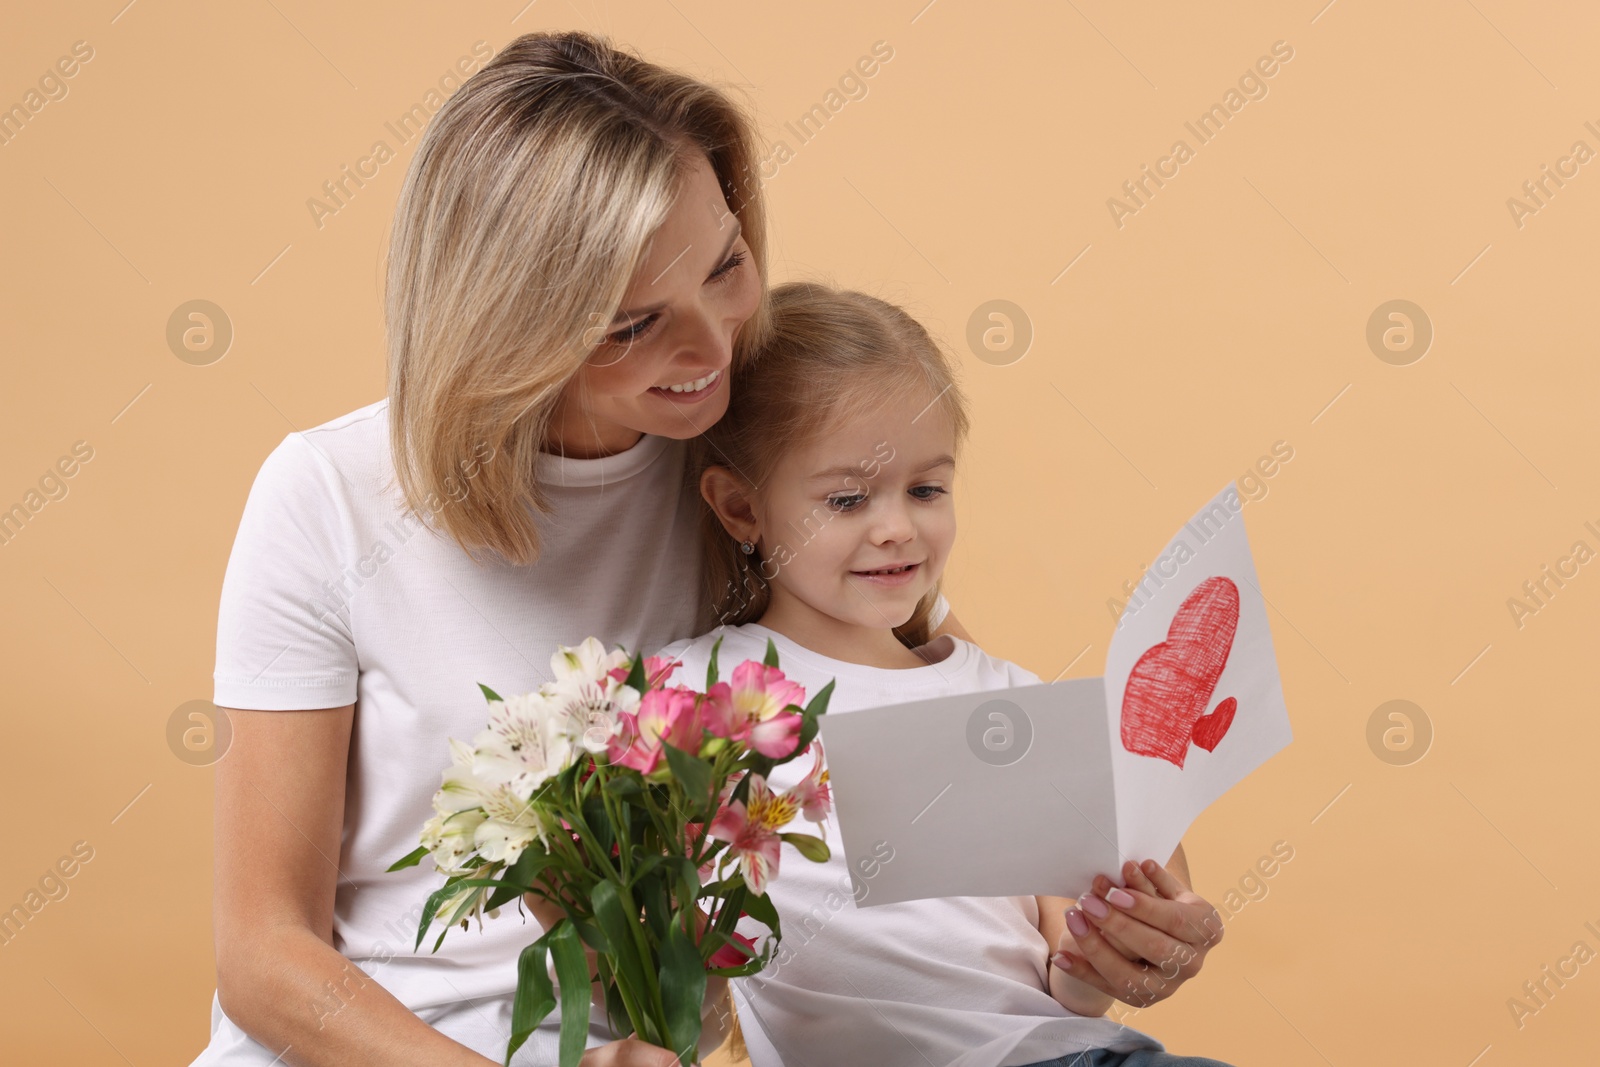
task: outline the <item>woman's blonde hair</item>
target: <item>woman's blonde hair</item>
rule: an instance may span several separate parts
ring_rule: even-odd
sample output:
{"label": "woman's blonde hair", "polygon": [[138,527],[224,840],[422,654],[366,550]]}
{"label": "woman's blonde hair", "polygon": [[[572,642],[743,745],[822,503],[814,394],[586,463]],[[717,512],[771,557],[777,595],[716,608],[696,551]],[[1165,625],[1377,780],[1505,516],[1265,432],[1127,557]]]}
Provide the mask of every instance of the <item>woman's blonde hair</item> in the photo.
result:
{"label": "woman's blonde hair", "polygon": [[[538,557],[537,516],[549,508],[536,476],[538,455],[561,391],[591,353],[593,340],[618,310],[653,234],[666,218],[684,172],[698,153],[710,162],[764,284],[766,239],[758,140],[753,120],[719,88],[653,64],[584,32],[523,34],[463,84],[428,123],[405,178],[393,222],[385,288],[390,433],[396,480],[410,510],[456,540],[474,561],[482,549],[520,566]],[[734,368],[767,331],[766,293],[735,339]]]}
{"label": "woman's blonde hair", "polygon": [[[929,398],[929,406],[940,405],[953,424],[958,452],[970,428],[965,399],[956,382],[953,359],[912,316],[893,304],[864,293],[804,282],[783,284],[771,290],[771,333],[730,378],[731,399],[727,415],[693,442],[691,467],[696,478],[710,466],[724,467],[758,496],[785,454],[837,429],[871,416],[896,397]],[[701,519],[712,624],[736,625],[757,620],[768,607],[774,566],[764,564],[760,551],[746,555],[704,500]],[[909,620],[893,632],[909,648],[929,640],[929,617],[939,592],[937,584],[919,603]]]}

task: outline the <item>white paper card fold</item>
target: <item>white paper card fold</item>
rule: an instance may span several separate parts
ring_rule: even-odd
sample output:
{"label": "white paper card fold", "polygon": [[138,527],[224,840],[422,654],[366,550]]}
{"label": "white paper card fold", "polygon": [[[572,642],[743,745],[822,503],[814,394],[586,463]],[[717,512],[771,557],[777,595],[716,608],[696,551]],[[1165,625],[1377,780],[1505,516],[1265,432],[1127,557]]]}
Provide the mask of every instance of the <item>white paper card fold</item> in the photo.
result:
{"label": "white paper card fold", "polygon": [[1230,483],[1181,529],[1136,585],[1111,639],[1104,676],[945,697],[822,716],[821,727],[840,830],[852,870],[886,842],[895,860],[881,865],[865,907],[933,896],[1081,895],[1098,872],[1119,880],[1122,861],[1155,858],[1164,864],[1200,812],[1292,740],[1264,602],[1251,555],[1237,488]]}

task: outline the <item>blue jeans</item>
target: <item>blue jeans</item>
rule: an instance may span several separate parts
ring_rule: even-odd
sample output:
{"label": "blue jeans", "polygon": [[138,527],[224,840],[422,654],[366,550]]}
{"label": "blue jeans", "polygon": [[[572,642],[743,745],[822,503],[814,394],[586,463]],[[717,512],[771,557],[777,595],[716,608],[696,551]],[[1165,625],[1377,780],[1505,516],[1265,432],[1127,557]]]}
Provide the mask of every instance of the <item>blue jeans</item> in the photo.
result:
{"label": "blue jeans", "polygon": [[1221,1061],[1203,1057],[1178,1055],[1150,1050],[1139,1050],[1129,1053],[1121,1053],[1101,1048],[1026,1065],[1026,1067],[1231,1067]]}

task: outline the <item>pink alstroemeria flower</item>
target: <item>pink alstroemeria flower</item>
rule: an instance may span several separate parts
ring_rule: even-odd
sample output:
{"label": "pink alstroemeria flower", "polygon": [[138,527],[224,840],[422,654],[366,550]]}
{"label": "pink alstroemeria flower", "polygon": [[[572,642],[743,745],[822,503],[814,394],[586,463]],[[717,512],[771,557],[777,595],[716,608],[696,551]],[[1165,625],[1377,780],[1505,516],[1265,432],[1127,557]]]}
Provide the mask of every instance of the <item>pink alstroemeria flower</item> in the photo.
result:
{"label": "pink alstroemeria flower", "polygon": [[[740,966],[749,961],[750,957],[741,952],[733,944],[725,944],[714,952],[707,965],[714,968]],[[734,931],[729,931],[727,936],[743,945],[754,952],[755,939],[747,937]]]}
{"label": "pink alstroemeria flower", "polygon": [[823,744],[819,739],[813,741],[808,750],[816,758],[812,768],[805,778],[785,794],[799,804],[805,818],[809,821],[817,823],[824,822],[831,810],[831,789],[829,783],[829,774],[824,764]]}
{"label": "pink alstroemeria flower", "polygon": [[[652,656],[645,658],[644,672],[648,689],[663,686],[670,677],[682,663],[682,660]],[[611,670],[608,674],[619,682],[626,682],[630,672],[630,666],[621,666]]]}
{"label": "pink alstroemeria flower", "polygon": [[752,773],[746,802],[732,801],[721,809],[711,823],[709,835],[730,844],[728,855],[737,857],[744,880],[752,893],[763,894],[769,881],[777,876],[781,844],[780,829],[793,820],[800,807],[791,796],[772,794],[763,776]]}
{"label": "pink alstroemeria flower", "polygon": [[621,728],[608,747],[607,758],[612,764],[629,767],[645,774],[654,773],[664,756],[662,745],[667,743],[691,753],[698,751],[703,727],[697,704],[698,694],[682,687],[671,689],[653,689],[644,694],[637,712],[620,714]]}
{"label": "pink alstroemeria flower", "polygon": [[784,676],[781,670],[746,660],[734,669],[730,683],[719,682],[706,693],[705,709],[706,727],[717,736],[746,743],[763,755],[775,758],[787,756],[794,752],[803,719],[798,713],[784,710],[789,705],[800,705],[805,697],[805,689]]}

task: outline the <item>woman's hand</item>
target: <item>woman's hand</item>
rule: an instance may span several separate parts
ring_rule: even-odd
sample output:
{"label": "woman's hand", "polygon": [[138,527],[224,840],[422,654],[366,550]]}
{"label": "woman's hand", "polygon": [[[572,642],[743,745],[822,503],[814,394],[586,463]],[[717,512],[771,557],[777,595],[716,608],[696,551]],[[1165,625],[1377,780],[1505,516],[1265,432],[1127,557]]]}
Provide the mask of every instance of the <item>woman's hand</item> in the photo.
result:
{"label": "woman's hand", "polygon": [[1169,997],[1182,983],[1200,972],[1206,952],[1223,938],[1223,925],[1216,909],[1153,859],[1140,865],[1129,861],[1123,865],[1124,887],[1118,888],[1104,874],[1095,878],[1092,893],[1080,899],[1078,907],[1068,910],[1066,921],[1076,943],[1077,953],[1058,953],[1051,963],[1072,977],[1134,1007],[1144,1007]]}
{"label": "woman's hand", "polygon": [[634,1036],[585,1051],[580,1061],[580,1067],[678,1067],[679,1059],[672,1051],[645,1043]]}

